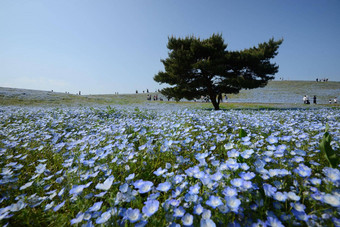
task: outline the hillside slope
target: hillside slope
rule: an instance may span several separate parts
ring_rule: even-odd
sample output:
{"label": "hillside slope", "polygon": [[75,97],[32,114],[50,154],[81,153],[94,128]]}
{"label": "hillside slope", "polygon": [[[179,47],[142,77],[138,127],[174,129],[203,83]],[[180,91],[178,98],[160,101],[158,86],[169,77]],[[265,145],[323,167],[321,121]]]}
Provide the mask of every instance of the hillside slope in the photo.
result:
{"label": "hillside slope", "polygon": [[[304,95],[308,95],[312,102],[312,96],[317,95],[317,104],[328,104],[328,100],[340,96],[340,82],[325,82],[303,81],[270,81],[266,87],[249,90],[242,90],[238,95],[228,95],[228,102],[235,103],[270,103],[301,104]],[[81,104],[122,104],[139,103],[139,104],[147,102],[146,98],[148,94],[123,94],[115,95],[111,94],[103,95],[78,95],[55,92],[24,89],[8,88],[0,87],[0,105],[28,105],[41,104],[54,105],[62,104],[66,105]],[[159,98],[163,96],[158,93]],[[156,93],[150,93],[152,96]]]}

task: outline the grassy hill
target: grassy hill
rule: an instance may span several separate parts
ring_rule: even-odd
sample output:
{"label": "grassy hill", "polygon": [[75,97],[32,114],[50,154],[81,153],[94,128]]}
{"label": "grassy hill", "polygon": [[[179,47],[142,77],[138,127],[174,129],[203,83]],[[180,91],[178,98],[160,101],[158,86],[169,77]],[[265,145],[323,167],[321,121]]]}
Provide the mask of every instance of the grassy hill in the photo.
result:
{"label": "grassy hill", "polygon": [[311,101],[314,94],[317,98],[317,104],[328,104],[328,100],[340,96],[340,82],[325,82],[303,81],[270,81],[266,87],[262,88],[255,89],[249,90],[241,90],[240,94],[234,95],[230,95],[230,102],[240,102],[263,103],[279,103],[298,104],[303,102],[302,99],[304,95],[308,95]]}
{"label": "grassy hill", "polygon": [[[222,106],[253,106],[257,104],[271,106],[290,106],[301,105],[303,96],[308,95],[312,101],[313,95],[317,95],[317,104],[328,104],[328,100],[340,96],[340,82],[325,82],[303,81],[270,81],[266,87],[250,90],[242,90],[238,95],[228,95],[228,103],[223,103]],[[152,101],[146,101],[147,93],[137,94],[126,94],[84,95],[78,95],[55,92],[24,89],[8,88],[0,87],[0,105],[73,105],[115,105],[155,103]],[[190,103],[190,105],[207,107],[211,104],[205,104],[181,101],[180,104],[186,104]],[[150,93],[153,97],[156,93]],[[161,93],[156,95],[162,97]],[[170,103],[165,101],[162,103]]]}

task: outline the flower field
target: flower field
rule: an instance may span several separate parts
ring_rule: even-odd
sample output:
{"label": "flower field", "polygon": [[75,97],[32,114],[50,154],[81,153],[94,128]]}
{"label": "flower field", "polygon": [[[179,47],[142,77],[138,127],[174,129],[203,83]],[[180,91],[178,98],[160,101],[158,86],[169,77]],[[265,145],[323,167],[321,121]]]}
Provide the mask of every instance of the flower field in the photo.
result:
{"label": "flower field", "polygon": [[340,173],[339,169],[340,133],[340,109],[250,110],[209,111],[189,109],[182,109],[174,111],[155,111],[139,109],[132,109],[73,107],[66,108],[0,107],[0,224],[4,226],[102,226],[228,226],[296,226],[340,226]]}

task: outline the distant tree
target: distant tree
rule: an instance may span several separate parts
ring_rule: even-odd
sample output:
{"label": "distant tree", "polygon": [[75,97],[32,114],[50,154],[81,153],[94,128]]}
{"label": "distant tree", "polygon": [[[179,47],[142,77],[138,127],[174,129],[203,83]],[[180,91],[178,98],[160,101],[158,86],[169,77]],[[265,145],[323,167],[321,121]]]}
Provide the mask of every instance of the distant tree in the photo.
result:
{"label": "distant tree", "polygon": [[227,46],[221,34],[213,34],[210,38],[202,40],[193,36],[182,38],[169,37],[167,47],[170,50],[168,58],[160,60],[164,64],[165,72],[160,71],[153,79],[161,84],[166,83],[172,86],[161,90],[161,93],[167,97],[172,97],[177,101],[183,98],[190,100],[204,96],[209,96],[215,110],[219,110],[220,99],[216,100],[219,95],[237,93],[242,89],[251,89],[266,86],[268,81],[274,79],[274,74],[278,72],[278,66],[269,61],[278,54],[278,49],[283,40],[274,41],[272,38],[267,42],[261,43],[257,46],[239,51],[226,51]]}

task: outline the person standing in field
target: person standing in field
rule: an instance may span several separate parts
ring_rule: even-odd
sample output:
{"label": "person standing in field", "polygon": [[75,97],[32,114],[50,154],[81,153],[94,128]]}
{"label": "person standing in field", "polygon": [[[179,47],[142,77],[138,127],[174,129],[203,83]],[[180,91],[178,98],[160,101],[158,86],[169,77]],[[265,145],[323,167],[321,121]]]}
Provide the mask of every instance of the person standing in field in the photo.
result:
{"label": "person standing in field", "polygon": [[337,104],[337,97],[335,97],[333,101],[334,101],[334,104]]}
{"label": "person standing in field", "polygon": [[317,99],[315,95],[314,94],[313,100],[313,104],[317,104],[317,100],[316,102]]}
{"label": "person standing in field", "polygon": [[307,99],[306,94],[303,98],[304,105],[305,104],[307,103]]}

